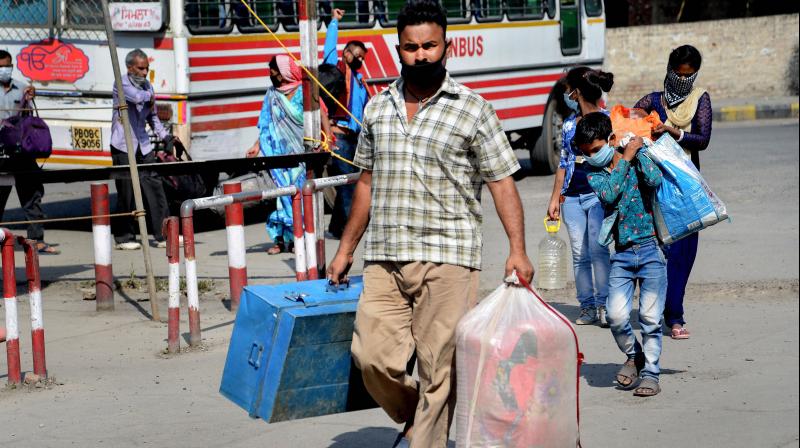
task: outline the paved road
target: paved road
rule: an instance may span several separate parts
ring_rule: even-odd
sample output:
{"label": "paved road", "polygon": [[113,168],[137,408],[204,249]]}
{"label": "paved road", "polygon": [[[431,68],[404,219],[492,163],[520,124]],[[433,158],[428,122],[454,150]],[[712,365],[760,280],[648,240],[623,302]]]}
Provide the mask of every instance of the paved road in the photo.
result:
{"label": "paved road", "polygon": [[[652,400],[637,399],[613,387],[612,376],[621,358],[607,330],[594,327],[577,328],[587,362],[581,378],[582,436],[584,447],[645,444],[655,446],[798,447],[798,390],[798,124],[794,122],[718,125],[711,147],[703,156],[703,171],[711,185],[728,206],[734,223],[723,223],[702,232],[700,253],[687,300],[687,314],[694,337],[687,341],[664,340],[662,395]],[[124,298],[138,299],[144,293],[135,291],[118,296],[116,313],[96,315],[93,302],[82,301],[74,284],[58,282],[44,289],[49,371],[62,383],[49,389],[0,391],[0,406],[9,417],[0,422],[0,445],[26,447],[99,446],[328,447],[345,448],[389,446],[397,428],[379,409],[268,425],[252,419],[217,393],[233,319],[213,292],[205,295],[201,306],[206,350],[165,358],[159,352],[165,345],[166,325],[146,321],[146,306]],[[60,242],[65,255],[42,258],[45,280],[93,278],[89,233],[81,231],[53,230],[47,239]],[[262,224],[254,223],[247,227],[249,272],[253,283],[280,282],[292,278],[291,256],[266,257]],[[522,176],[518,183],[526,207],[527,237],[532,256],[544,232],[540,225],[553,177]],[[484,200],[486,210],[483,289],[493,288],[500,279],[506,244],[488,193]],[[221,279],[225,274],[224,230],[212,230],[199,235],[200,276]],[[142,272],[139,253],[114,253],[115,271],[120,277]],[[572,318],[577,312],[572,291],[548,291],[545,296]],[[23,337],[23,368],[30,369],[29,340]],[[154,261],[160,274],[166,274],[166,261]],[[27,304],[20,304],[20,319],[27,319]],[[0,358],[0,382],[5,372],[5,362]],[[52,194],[46,207],[58,207]],[[217,284],[217,292],[224,295],[224,283]],[[64,189],[60,190],[66,199],[75,199]]]}

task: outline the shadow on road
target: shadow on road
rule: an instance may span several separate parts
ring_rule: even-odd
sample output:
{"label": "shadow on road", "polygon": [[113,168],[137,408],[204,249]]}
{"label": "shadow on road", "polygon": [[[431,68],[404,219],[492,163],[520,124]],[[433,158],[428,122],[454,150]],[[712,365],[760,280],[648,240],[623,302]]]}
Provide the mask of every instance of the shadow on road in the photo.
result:
{"label": "shadow on road", "polygon": [[[356,448],[380,446],[391,446],[397,436],[398,432],[396,429],[387,427],[369,427],[355,431],[341,434],[335,437],[333,442],[328,448]],[[447,448],[454,448],[456,444],[452,441],[448,441]]]}
{"label": "shadow on road", "polygon": [[[599,364],[584,363],[581,367],[581,376],[585,379],[590,387],[605,388],[614,387],[623,390],[618,385],[615,379],[617,371],[621,368],[622,364],[612,363],[597,363]],[[669,375],[685,373],[685,370],[661,369],[661,375]],[[620,357],[624,356],[621,352]]]}

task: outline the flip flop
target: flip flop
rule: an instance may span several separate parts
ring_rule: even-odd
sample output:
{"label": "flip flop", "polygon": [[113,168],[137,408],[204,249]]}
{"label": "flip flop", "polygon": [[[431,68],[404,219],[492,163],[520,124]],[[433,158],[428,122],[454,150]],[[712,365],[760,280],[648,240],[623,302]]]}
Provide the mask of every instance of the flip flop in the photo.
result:
{"label": "flip flop", "polygon": [[642,379],[638,386],[634,390],[633,395],[641,397],[651,397],[657,395],[661,390],[659,383],[655,380],[649,377],[647,377]]}
{"label": "flip flop", "polygon": [[61,251],[55,248],[51,245],[42,241],[38,241],[34,244],[39,254],[48,255],[57,255],[61,253]]}
{"label": "flip flop", "polygon": [[272,255],[276,255],[287,251],[286,250],[284,243],[280,242],[278,242],[273,245],[273,246],[266,250],[267,254]]}
{"label": "flip flop", "polygon": [[686,328],[680,327],[682,328],[673,328],[671,331],[671,338],[676,340],[689,339],[690,337],[690,333]]}

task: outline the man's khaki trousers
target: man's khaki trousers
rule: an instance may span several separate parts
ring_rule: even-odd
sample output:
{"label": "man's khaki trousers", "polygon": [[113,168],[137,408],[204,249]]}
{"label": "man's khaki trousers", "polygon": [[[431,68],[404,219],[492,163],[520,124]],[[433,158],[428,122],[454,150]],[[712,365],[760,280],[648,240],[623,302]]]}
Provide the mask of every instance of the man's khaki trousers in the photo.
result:
{"label": "man's khaki trousers", "polygon": [[[455,329],[461,317],[476,304],[480,271],[459,266],[426,262],[395,263],[387,262],[373,262],[366,265],[363,276],[364,286],[357,310],[352,350],[356,365],[361,369],[365,385],[370,394],[396,423],[413,422],[414,428],[411,440],[412,448],[444,448],[446,444],[455,406]],[[407,364],[416,352],[419,384],[407,373]]]}

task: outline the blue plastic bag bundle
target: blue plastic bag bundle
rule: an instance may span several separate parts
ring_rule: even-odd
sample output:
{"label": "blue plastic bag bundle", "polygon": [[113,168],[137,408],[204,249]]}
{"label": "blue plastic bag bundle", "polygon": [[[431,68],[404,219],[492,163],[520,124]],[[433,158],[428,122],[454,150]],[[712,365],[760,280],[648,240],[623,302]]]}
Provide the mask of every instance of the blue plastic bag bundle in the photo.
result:
{"label": "blue plastic bag bundle", "polygon": [[677,142],[670,135],[666,133],[655,142],[643,149],[645,155],[655,162],[663,174],[663,181],[655,192],[653,204],[654,220],[659,239],[666,245],[674,242],[728,218],[726,206],[713,192]]}

